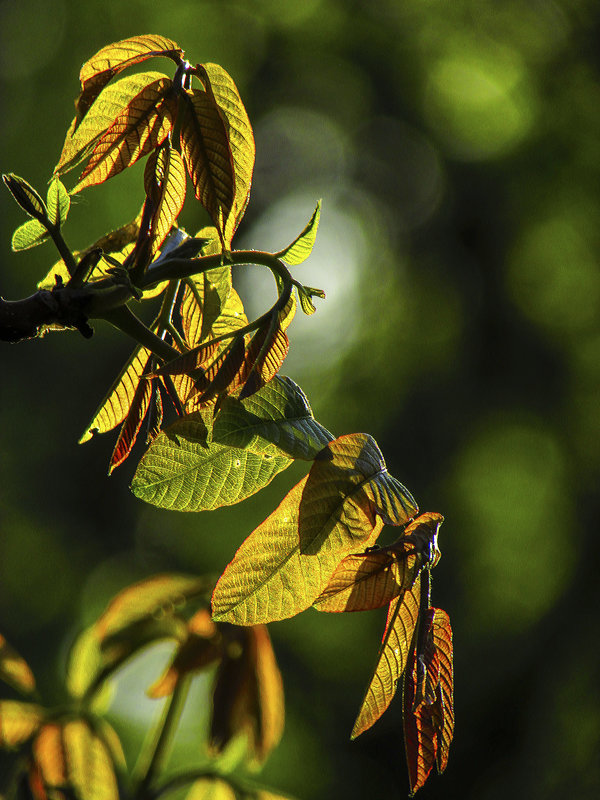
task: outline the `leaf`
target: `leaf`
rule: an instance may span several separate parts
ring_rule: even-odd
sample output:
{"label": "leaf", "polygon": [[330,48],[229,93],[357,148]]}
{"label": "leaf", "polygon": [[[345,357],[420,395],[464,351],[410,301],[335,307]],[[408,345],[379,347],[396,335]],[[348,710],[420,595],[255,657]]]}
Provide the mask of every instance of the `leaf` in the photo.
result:
{"label": "leaf", "polygon": [[54,176],[49,185],[47,196],[47,203],[49,218],[52,224],[60,226],[66,221],[70,207],[70,197],[66,188],[57,176]]}
{"label": "leaf", "polygon": [[222,403],[213,427],[213,441],[229,446],[248,449],[258,452],[270,443],[275,445],[293,459],[313,459],[334,437],[314,419],[308,400],[298,385],[288,378],[278,375],[250,397],[242,400],[227,396]]}
{"label": "leaf", "polygon": [[81,92],[76,102],[78,116],[75,121],[77,125],[81,121],[100,92],[112,78],[126,68],[142,62],[150,57],[159,56],[166,56],[179,64],[183,55],[183,50],[173,41],[162,36],[150,35],[143,35],[134,37],[110,44],[99,51],[82,66],[79,77],[81,85]]}
{"label": "leaf", "polygon": [[126,460],[130,453],[136,440],[143,421],[149,408],[154,388],[152,380],[141,379],[136,389],[126,418],[122,426],[109,463],[109,474]]}
{"label": "leaf", "polygon": [[41,724],[45,716],[44,709],[35,704],[6,700],[0,700],[0,748],[11,748],[18,747],[32,737]]}
{"label": "leaf", "polygon": [[294,241],[287,247],[275,254],[279,258],[290,265],[298,265],[307,259],[310,255],[312,251],[316,237],[320,217],[321,205],[321,200],[319,200],[311,218],[304,229]]}
{"label": "leaf", "polygon": [[40,222],[48,220],[48,212],[45,204],[41,197],[33,187],[24,179],[12,173],[2,175],[3,180],[16,202],[27,214]]}
{"label": "leaf", "polygon": [[235,181],[233,160],[226,129],[214,98],[206,92],[195,90],[182,94],[184,109],[180,134],[182,154],[195,191],[195,196],[207,211],[222,238],[224,233],[224,226],[234,204]]}
{"label": "leaf", "polygon": [[99,140],[106,134],[117,119],[121,118],[121,125],[125,122],[123,115],[127,113],[128,104],[139,96],[143,96],[147,88],[160,86],[165,88],[169,81],[165,76],[157,72],[144,72],[123,78],[105,87],[93,105],[93,109],[88,113],[80,124],[65,141],[59,161],[54,170],[54,174],[62,175],[69,171],[82,161],[90,156]]}
{"label": "leaf", "polygon": [[316,307],[312,301],[312,297],[316,296],[322,299],[326,298],[325,291],[311,287],[296,284],[302,310],[307,315],[311,315],[316,312]]}
{"label": "leaf", "polygon": [[204,777],[197,780],[193,783],[190,790],[184,800],[238,800],[238,796],[232,787],[225,779],[211,776],[212,777]]}
{"label": "leaf", "polygon": [[406,669],[419,612],[420,602],[420,584],[421,580],[419,575],[411,588],[391,603],[389,607],[386,625],[378,657],[377,663],[352,731],[351,738],[355,738],[373,725],[387,709],[395,694],[398,682]]}
{"label": "leaf", "polygon": [[35,678],[30,668],[26,662],[6,640],[0,633],[0,679],[12,686],[16,690],[24,694],[31,694],[35,689]]}
{"label": "leaf", "polygon": [[58,797],[76,797],[80,800],[118,800],[119,794],[111,756],[102,739],[96,735],[88,724],[82,720],[73,720],[62,723],[48,723],[40,731],[34,741],[32,750],[34,770],[38,775],[45,794],[55,797],[58,790]]}
{"label": "leaf", "polygon": [[80,444],[90,440],[95,433],[101,434],[111,430],[125,420],[133,402],[137,388],[150,356],[150,351],[145,348],[137,347],[122,369],[98,407],[80,440]]}
{"label": "leaf", "polygon": [[313,605],[317,610],[331,612],[358,611],[378,608],[386,605],[412,586],[423,566],[433,567],[436,563],[432,557],[433,552],[439,554],[437,547],[437,534],[444,517],[436,513],[423,513],[407,526],[402,536],[394,543],[386,547],[361,554],[347,556],[335,571],[327,587]]}
{"label": "leaf", "polygon": [[153,211],[151,223],[152,241],[150,260],[155,258],[172,227],[175,223],[183,206],[185,199],[186,183],[185,168],[181,157],[177,151],[173,149],[167,140],[159,150],[151,154],[146,166],[144,177],[146,193],[152,204]]}
{"label": "leaf", "polygon": [[232,291],[231,267],[223,266],[205,272],[191,278],[187,285],[181,305],[182,326],[188,344],[192,347],[205,341],[211,336],[213,327],[225,310],[227,302]]}
{"label": "leaf", "polygon": [[233,79],[223,68],[216,64],[206,63],[198,67],[201,72],[201,79],[208,81],[222,116],[225,120],[233,162],[235,181],[235,189],[233,206],[225,224],[224,238],[228,246],[243,216],[249,198],[255,158],[255,146],[252,128],[245,108]]}
{"label": "leaf", "polygon": [[[48,240],[50,236],[46,227],[34,218],[25,222],[14,231],[11,243],[11,249],[16,252],[32,248]],[[67,271],[65,266],[65,273]]]}
{"label": "leaf", "polygon": [[[146,84],[127,104],[96,142],[87,165],[82,173],[79,181],[72,191],[76,193],[91,185],[102,183],[128,167],[163,143],[172,128],[176,111],[176,103],[171,94],[172,82],[158,73],[147,73],[147,76],[153,75],[158,76],[151,82]],[[85,118],[93,120],[94,110]],[[85,121],[78,130],[82,131]]]}
{"label": "leaf", "polygon": [[291,460],[274,447],[259,454],[218,444],[212,441],[212,411],[190,414],[162,431],[154,440],[140,461],[131,486],[133,493],[140,499],[159,507],[182,511],[209,510],[236,503],[257,492],[270,482],[277,473],[289,466]]}
{"label": "leaf", "polygon": [[258,624],[290,617],[309,607],[325,588],[340,561],[358,547],[372,545],[383,525],[376,517],[383,509],[380,502],[385,493],[386,502],[405,523],[416,508],[410,496],[394,487],[396,495],[388,488],[382,493],[381,486],[387,486],[385,463],[373,438],[361,433],[338,438],[321,451],[308,476],[293,488],[278,507],[243,543],[217,583],[212,600],[213,618],[242,625]]}

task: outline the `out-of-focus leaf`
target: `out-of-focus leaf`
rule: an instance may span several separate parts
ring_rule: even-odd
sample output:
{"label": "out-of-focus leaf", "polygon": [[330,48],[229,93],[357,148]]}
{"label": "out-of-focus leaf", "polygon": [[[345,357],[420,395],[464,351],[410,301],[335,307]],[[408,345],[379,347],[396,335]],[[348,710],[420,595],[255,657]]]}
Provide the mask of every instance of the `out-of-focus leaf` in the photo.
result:
{"label": "out-of-focus leaf", "polygon": [[267,448],[259,454],[246,450],[228,447],[212,441],[212,412],[196,412],[181,419],[161,432],[154,440],[138,465],[131,487],[134,494],[140,499],[159,507],[182,511],[210,510],[226,505],[232,505],[262,489],[278,473],[290,464],[291,460],[275,447]]}
{"label": "out-of-focus leaf", "polygon": [[0,679],[7,683],[20,692],[25,694],[29,694],[35,690],[35,678],[30,668],[26,662],[11,645],[5,639],[0,633]]}
{"label": "out-of-focus leaf", "polygon": [[92,154],[96,144],[112,126],[118,118],[127,113],[127,105],[139,95],[143,95],[145,90],[159,82],[162,87],[168,80],[159,72],[145,72],[125,77],[105,87],[96,100],[91,111],[85,117],[81,123],[65,141],[59,161],[53,173],[63,175]]}
{"label": "out-of-focus leaf", "polygon": [[243,400],[230,397],[224,399],[214,424],[212,441],[238,448],[246,448],[258,453],[269,443],[274,444],[292,458],[313,459],[334,437],[314,419],[308,400],[298,385],[288,378],[278,375],[250,397]]}
{"label": "out-of-focus leaf", "polygon": [[34,704],[8,700],[0,700],[0,748],[10,748],[17,747],[27,741],[38,729],[45,717],[44,709]]}
{"label": "out-of-focus leaf", "polygon": [[81,92],[76,102],[78,116],[74,122],[77,124],[81,121],[100,92],[112,78],[126,68],[142,62],[150,57],[159,56],[169,57],[178,64],[183,54],[183,50],[173,41],[162,36],[150,35],[144,35],[130,38],[113,43],[101,49],[93,57],[83,64],[79,77],[81,85]]}
{"label": "out-of-focus leaf", "polygon": [[195,195],[209,214],[221,237],[224,233],[224,226],[234,204],[235,183],[234,166],[226,129],[212,94],[198,90],[192,90],[182,96],[186,105],[180,132],[182,154],[195,191]]}
{"label": "out-of-focus leaf", "polygon": [[47,196],[47,204],[49,217],[52,224],[60,226],[66,221],[70,207],[70,197],[66,188],[57,176],[54,176],[49,185]]}
{"label": "out-of-focus leaf", "polygon": [[265,625],[251,627],[251,638],[250,642],[256,684],[257,708],[255,732],[252,750],[254,756],[251,760],[257,765],[261,765],[279,742],[283,733],[285,712],[284,707],[283,682],[278,668],[268,632]]}
{"label": "out-of-focus leaf", "polygon": [[[172,82],[164,76],[158,76],[155,80],[145,85],[127,104],[97,141],[79,181],[72,191],[76,193],[86,187],[104,182],[128,167],[160,145],[166,138],[173,125],[177,107],[174,99],[170,93]],[[93,109],[86,119],[93,119]],[[78,131],[83,130],[84,122]]]}
{"label": "out-of-focus leaf", "polygon": [[36,190],[24,179],[12,173],[2,175],[3,180],[18,205],[30,216],[39,221],[48,220],[48,212],[45,204],[43,200]]}
{"label": "out-of-focus leaf", "polygon": [[402,536],[393,544],[381,549],[347,556],[337,568],[325,590],[314,603],[314,607],[321,611],[333,612],[358,611],[383,607],[412,586],[419,572],[425,565],[432,566],[432,553],[437,552],[437,531],[443,520],[442,515],[428,512],[421,515],[407,526]]}
{"label": "out-of-focus leaf", "polygon": [[[341,560],[359,547],[372,546],[383,525],[376,515],[393,510],[400,525],[416,510],[416,504],[400,483],[386,485],[385,463],[374,440],[365,434],[353,434],[336,439],[320,452],[308,476],[293,488],[278,507],[243,543],[217,583],[212,600],[213,618],[242,625],[256,624],[290,617],[309,607],[321,593]],[[385,495],[386,508],[381,504]]]}
{"label": "out-of-focus leaf", "polygon": [[11,242],[11,249],[16,252],[32,248],[48,240],[49,236],[47,228],[34,218],[25,222],[14,231]]}
{"label": "out-of-focus leaf", "polygon": [[421,579],[419,575],[413,586],[391,603],[389,607],[386,625],[375,669],[352,731],[351,738],[355,738],[368,729],[379,719],[388,707],[397,689],[397,683],[401,678],[406,668],[411,649],[420,606],[420,587]]}
{"label": "out-of-focus leaf", "polygon": [[238,800],[238,796],[230,784],[224,779],[213,777],[205,777],[195,781],[186,796],[185,800]]}
{"label": "out-of-focus leaf", "polygon": [[179,153],[170,146],[168,141],[163,146],[149,157],[146,167],[144,177],[146,193],[152,204],[154,210],[151,221],[152,243],[150,257],[154,259],[178,217],[185,200],[186,183],[185,168]]}
{"label": "out-of-focus leaf", "polygon": [[84,720],[71,720],[63,723],[49,723],[43,726],[34,741],[32,749],[33,769],[46,796],[76,797],[82,800],[118,800],[119,794],[112,760],[106,745]]}
{"label": "out-of-focus leaf", "polygon": [[311,218],[304,229],[294,241],[287,247],[275,254],[279,258],[290,265],[298,265],[307,259],[310,255],[312,251],[316,237],[320,217],[321,205],[321,200],[319,200]]}
{"label": "out-of-focus leaf", "polygon": [[216,661],[220,657],[221,652],[217,638],[217,629],[207,609],[201,609],[190,620],[188,626],[188,637],[180,645],[172,661],[163,674],[147,691],[147,695],[152,698],[159,698],[164,697],[172,693],[181,677],[187,674],[200,671]]}
{"label": "out-of-focus leaf", "polygon": [[136,389],[126,418],[122,426],[109,463],[109,474],[126,460],[130,453],[136,440],[143,421],[149,408],[154,389],[152,380],[141,379]]}
{"label": "out-of-focus leaf", "polygon": [[199,66],[202,78],[209,81],[214,97],[225,120],[233,162],[235,179],[235,190],[233,206],[225,224],[224,238],[228,246],[243,216],[249,197],[255,158],[255,146],[252,128],[247,114],[233,79],[223,68],[216,64],[207,63]]}
{"label": "out-of-focus leaf", "polygon": [[105,433],[123,422],[127,416],[133,402],[143,372],[147,365],[150,354],[148,349],[137,347],[113,383],[93,416],[79,442],[80,444],[90,440],[95,433]]}

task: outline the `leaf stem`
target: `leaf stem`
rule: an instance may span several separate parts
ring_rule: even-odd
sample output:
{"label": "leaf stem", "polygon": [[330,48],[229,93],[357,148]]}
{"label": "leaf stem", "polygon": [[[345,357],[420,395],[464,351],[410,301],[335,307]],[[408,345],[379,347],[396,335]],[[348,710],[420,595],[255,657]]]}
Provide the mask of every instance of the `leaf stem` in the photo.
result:
{"label": "leaf stem", "polygon": [[47,229],[71,277],[77,269],[77,263],[73,254],[63,238],[59,225],[47,225]]}
{"label": "leaf stem", "polygon": [[179,351],[174,348],[150,330],[127,306],[123,306],[104,312],[100,317],[112,324],[120,330],[133,338],[140,344],[146,347],[163,361],[170,361],[179,356]]}

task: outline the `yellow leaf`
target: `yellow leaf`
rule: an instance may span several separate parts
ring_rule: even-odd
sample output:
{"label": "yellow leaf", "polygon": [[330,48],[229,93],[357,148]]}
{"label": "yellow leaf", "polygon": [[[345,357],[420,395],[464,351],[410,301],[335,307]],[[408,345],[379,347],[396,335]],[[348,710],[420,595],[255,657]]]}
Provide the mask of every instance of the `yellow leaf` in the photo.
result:
{"label": "yellow leaf", "polygon": [[151,222],[152,241],[151,254],[151,261],[155,258],[172,227],[175,223],[185,201],[186,181],[185,168],[180,155],[167,141],[159,150],[151,154],[147,164],[144,177],[147,196],[151,201],[154,210]]}
{"label": "yellow leaf", "polygon": [[7,700],[0,700],[0,747],[5,748],[17,747],[25,742],[36,732],[44,718],[46,712],[40,706],[33,704]]}
{"label": "yellow leaf", "polygon": [[382,716],[394,697],[398,682],[406,669],[419,612],[420,602],[420,587],[421,579],[419,575],[413,586],[390,604],[385,630],[376,666],[351,734],[353,739],[369,728]]}
{"label": "yellow leaf", "polygon": [[22,693],[29,694],[35,690],[35,679],[31,670],[27,663],[7,641],[0,633],[0,679],[8,683],[14,688]]}
{"label": "yellow leaf", "polygon": [[195,781],[184,800],[238,800],[238,797],[232,786],[223,779],[215,777],[206,777]]}

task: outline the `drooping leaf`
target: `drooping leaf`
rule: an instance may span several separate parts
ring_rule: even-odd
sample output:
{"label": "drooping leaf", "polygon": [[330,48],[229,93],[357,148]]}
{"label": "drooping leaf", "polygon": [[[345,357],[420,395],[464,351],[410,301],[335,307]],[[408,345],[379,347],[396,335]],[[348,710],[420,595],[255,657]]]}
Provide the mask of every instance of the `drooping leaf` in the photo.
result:
{"label": "drooping leaf", "polygon": [[29,694],[35,690],[35,678],[30,668],[26,662],[11,645],[5,639],[0,633],[0,680],[4,681],[20,692],[25,694]]}
{"label": "drooping leaf", "polygon": [[401,678],[406,668],[413,641],[413,637],[418,617],[420,604],[420,576],[418,576],[413,586],[392,602],[389,607],[386,625],[375,669],[353,728],[351,738],[355,738],[373,725],[387,709],[395,694],[398,682]]}
{"label": "drooping leaf", "polygon": [[143,94],[148,87],[165,86],[169,79],[157,72],[145,72],[122,78],[104,88],[94,103],[93,108],[85,117],[81,123],[65,141],[59,161],[53,173],[60,175],[64,174],[91,155],[97,143],[109,130],[115,121],[127,113],[127,108],[131,101]]}
{"label": "drooping leaf", "polygon": [[235,189],[233,205],[225,224],[224,238],[228,246],[242,218],[249,198],[255,158],[255,146],[253,132],[248,116],[233,79],[223,68],[216,64],[207,63],[199,66],[202,79],[209,84],[221,114],[225,120],[233,161],[235,180]]}
{"label": "drooping leaf", "polygon": [[12,173],[2,175],[3,180],[18,205],[31,217],[41,222],[48,219],[48,211],[43,200],[36,190],[24,179]]}
{"label": "drooping leaf", "polygon": [[[160,145],[166,138],[173,125],[177,106],[170,92],[172,85],[170,79],[159,75],[155,80],[145,85],[127,104],[95,144],[91,155],[78,183],[72,191],[76,193],[86,187],[104,182],[128,167]],[[86,119],[93,119],[93,109]],[[82,131],[85,121],[78,130]]]}
{"label": "drooping leaf", "polygon": [[302,310],[307,315],[311,315],[316,312],[316,307],[312,301],[312,298],[316,296],[324,300],[326,296],[323,290],[298,284],[296,286],[299,297]]}
{"label": "drooping leaf", "polygon": [[11,242],[11,249],[16,252],[32,248],[48,240],[49,234],[47,228],[35,219],[31,219],[22,224],[14,231]]}
{"label": "drooping leaf", "polygon": [[112,759],[105,744],[85,721],[76,719],[60,723],[49,723],[43,726],[33,743],[33,771],[39,781],[44,796],[76,797],[82,800],[118,800],[119,794]]}
{"label": "drooping leaf", "polygon": [[425,566],[435,566],[435,554],[439,554],[437,547],[437,531],[443,520],[442,515],[428,512],[421,515],[408,525],[400,538],[394,543],[386,547],[361,554],[352,554],[344,559],[334,573],[327,587],[314,604],[317,610],[331,612],[358,611],[378,608],[386,605],[412,586],[421,569]]}
{"label": "drooping leaf", "polygon": [[70,197],[68,191],[57,176],[54,176],[49,185],[47,196],[47,203],[49,218],[52,224],[60,226],[66,221],[70,207]]}
{"label": "drooping leaf", "polygon": [[0,700],[0,748],[9,748],[18,747],[29,739],[37,731],[45,717],[45,710],[36,704],[7,700]]}
{"label": "drooping leaf", "polygon": [[312,251],[316,237],[320,217],[321,205],[321,200],[319,200],[311,218],[304,229],[294,241],[287,247],[277,253],[276,256],[288,264],[293,266],[301,263],[309,257]]}
{"label": "drooping leaf", "polygon": [[181,157],[177,151],[173,149],[168,141],[159,150],[151,154],[146,166],[144,177],[146,193],[152,204],[153,210],[151,222],[152,241],[150,255],[151,261],[156,256],[175,222],[184,204],[186,187],[185,168]]}
{"label": "drooping leaf", "polygon": [[226,128],[214,99],[209,93],[198,90],[192,90],[182,95],[185,106],[180,133],[182,154],[195,191],[195,196],[208,212],[222,239],[224,233],[224,226],[234,204],[235,184],[234,166]]}
{"label": "drooping leaf", "polygon": [[78,116],[74,122],[79,124],[100,92],[112,78],[126,68],[142,62],[150,57],[159,56],[164,56],[172,59],[175,63],[179,63],[183,55],[183,50],[173,41],[162,36],[150,35],[142,35],[115,42],[101,49],[93,57],[83,64],[79,77],[81,85],[81,92],[76,102]]}
{"label": "drooping leaf", "polygon": [[293,458],[313,459],[334,437],[314,419],[308,400],[298,385],[286,377],[278,375],[250,397],[242,401],[233,397],[224,398],[213,427],[213,441],[238,448],[245,448],[258,452],[270,442]]}
{"label": "drooping leaf", "polygon": [[122,426],[109,463],[109,474],[126,460],[130,453],[136,440],[143,421],[149,408],[154,388],[152,380],[141,379],[136,389],[128,412]]}
{"label": "drooping leaf", "polygon": [[321,451],[308,476],[293,488],[278,507],[243,543],[217,583],[212,600],[213,618],[243,625],[257,624],[290,617],[309,607],[325,588],[340,561],[355,549],[372,545],[383,525],[376,515],[393,512],[401,525],[417,510],[414,500],[398,482],[391,483],[378,447],[372,438],[364,433],[337,438]]}
{"label": "drooping leaf", "polygon": [[250,643],[256,686],[256,723],[252,746],[252,756],[251,761],[256,765],[261,765],[279,742],[283,733],[284,725],[284,705],[283,684],[281,674],[277,665],[269,634],[266,626],[260,625],[250,629],[252,633]]}
{"label": "drooping leaf", "polygon": [[138,465],[131,487],[134,494],[140,499],[159,507],[182,511],[208,510],[236,503],[257,492],[270,482],[273,477],[291,463],[290,459],[274,446],[258,454],[250,451],[228,447],[212,441],[212,411],[193,413],[179,420],[161,432],[154,440]]}
{"label": "drooping leaf", "polygon": [[101,434],[111,430],[125,420],[133,402],[142,374],[148,363],[150,352],[146,348],[138,347],[134,351],[113,383],[93,416],[79,442],[80,444],[90,440],[95,433]]}

